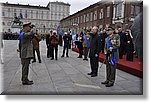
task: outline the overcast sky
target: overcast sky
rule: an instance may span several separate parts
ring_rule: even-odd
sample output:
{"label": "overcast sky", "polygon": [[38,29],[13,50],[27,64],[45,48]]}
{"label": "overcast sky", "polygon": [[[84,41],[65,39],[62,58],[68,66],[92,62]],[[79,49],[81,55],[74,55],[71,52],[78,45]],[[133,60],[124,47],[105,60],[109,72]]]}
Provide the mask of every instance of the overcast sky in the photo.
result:
{"label": "overcast sky", "polygon": [[4,3],[8,1],[10,3],[17,3],[24,4],[37,5],[46,6],[47,5],[49,1],[53,2],[54,1],[59,1],[71,4],[70,13],[71,14],[72,14],[78,11],[84,9],[82,8],[88,7],[88,6],[97,2],[101,0],[1,0],[0,1],[0,2]]}

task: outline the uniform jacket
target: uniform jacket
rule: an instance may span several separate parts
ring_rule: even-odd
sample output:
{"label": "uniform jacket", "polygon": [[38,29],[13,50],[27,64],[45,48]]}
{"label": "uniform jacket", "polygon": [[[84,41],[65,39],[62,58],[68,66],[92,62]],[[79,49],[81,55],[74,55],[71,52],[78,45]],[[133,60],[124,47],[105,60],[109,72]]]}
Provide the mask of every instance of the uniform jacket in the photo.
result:
{"label": "uniform jacket", "polygon": [[[120,36],[118,34],[114,34],[110,37],[109,35],[108,38],[113,48],[112,52],[113,50],[116,56],[117,62],[119,59],[119,53],[117,49],[120,47]],[[107,54],[109,49],[108,50],[106,43],[106,39],[105,41],[105,45],[104,50],[105,54]]]}
{"label": "uniform jacket", "polygon": [[46,36],[46,45],[49,46],[50,44],[50,35],[48,33]]}
{"label": "uniform jacket", "polygon": [[27,33],[23,33],[21,41],[21,42],[20,46],[21,44],[20,49],[20,58],[33,58],[33,46],[32,41],[33,33],[31,32]]}
{"label": "uniform jacket", "polygon": [[71,42],[72,39],[70,35],[66,35],[63,37],[64,43],[64,45],[68,45],[72,43]]}

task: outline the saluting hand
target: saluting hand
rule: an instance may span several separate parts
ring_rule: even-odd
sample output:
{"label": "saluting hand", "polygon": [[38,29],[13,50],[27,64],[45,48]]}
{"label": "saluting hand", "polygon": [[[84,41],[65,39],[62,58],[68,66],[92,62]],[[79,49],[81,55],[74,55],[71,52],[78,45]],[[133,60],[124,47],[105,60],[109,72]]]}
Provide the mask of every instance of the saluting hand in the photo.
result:
{"label": "saluting hand", "polygon": [[98,57],[98,54],[95,54],[95,57]]}

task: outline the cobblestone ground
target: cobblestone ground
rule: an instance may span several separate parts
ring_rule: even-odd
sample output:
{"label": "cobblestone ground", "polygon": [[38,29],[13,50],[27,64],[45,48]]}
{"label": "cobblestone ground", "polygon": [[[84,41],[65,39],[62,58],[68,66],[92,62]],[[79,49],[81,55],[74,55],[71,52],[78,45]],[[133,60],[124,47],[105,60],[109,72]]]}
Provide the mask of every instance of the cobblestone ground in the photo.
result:
{"label": "cobblestone ground", "polygon": [[34,84],[30,86],[25,86],[21,84],[21,65],[19,57],[17,51],[16,52],[17,46],[17,42],[19,41],[6,40],[4,41],[3,58],[4,64],[2,64],[3,76],[3,93],[1,94],[105,94],[112,94],[110,95],[119,94],[117,95],[124,94],[132,95],[137,94],[143,94],[143,80],[140,78],[119,70],[117,70],[116,82],[114,86],[108,88],[101,84],[101,82],[105,80],[105,65],[100,69],[99,70],[98,77],[91,78],[91,77],[86,74],[91,71],[90,70],[89,62],[77,58],[78,54],[72,51],[70,51],[69,56],[71,57],[67,58],[66,57],[62,58],[60,57],[62,53],[62,47],[59,47],[59,54],[58,61],[54,60],[52,61],[48,58],[46,56],[46,46],[45,41],[41,41],[40,44],[41,55],[42,63],[38,63],[38,60],[37,62],[30,65],[30,68],[29,79],[34,81]]}

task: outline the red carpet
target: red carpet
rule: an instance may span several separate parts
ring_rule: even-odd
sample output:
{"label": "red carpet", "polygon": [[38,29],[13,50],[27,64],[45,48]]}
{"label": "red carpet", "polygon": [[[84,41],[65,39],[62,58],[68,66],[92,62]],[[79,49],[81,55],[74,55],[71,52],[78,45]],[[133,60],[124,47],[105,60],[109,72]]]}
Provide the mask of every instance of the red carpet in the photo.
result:
{"label": "red carpet", "polygon": [[[127,61],[126,60],[125,56],[124,54],[123,59],[119,59],[118,63],[117,64],[117,68],[124,71],[139,77],[143,78],[143,65],[138,62],[140,62],[138,58],[134,58],[134,61],[133,62]],[[102,63],[105,58],[105,55],[104,54],[100,54],[99,59],[100,63],[101,61]],[[76,48],[72,48],[72,50],[78,53],[78,49]]]}

